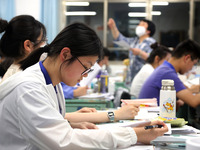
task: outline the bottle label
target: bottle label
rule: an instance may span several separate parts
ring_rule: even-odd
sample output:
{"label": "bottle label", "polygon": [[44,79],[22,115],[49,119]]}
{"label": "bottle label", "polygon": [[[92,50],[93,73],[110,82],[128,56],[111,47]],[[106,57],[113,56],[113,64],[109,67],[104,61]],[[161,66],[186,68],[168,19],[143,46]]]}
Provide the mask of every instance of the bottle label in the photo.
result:
{"label": "bottle label", "polygon": [[160,93],[160,116],[162,117],[166,117],[175,118],[176,116],[176,92],[174,91],[167,91],[161,90]]}
{"label": "bottle label", "polygon": [[100,83],[100,93],[108,93],[108,76],[101,76]]}

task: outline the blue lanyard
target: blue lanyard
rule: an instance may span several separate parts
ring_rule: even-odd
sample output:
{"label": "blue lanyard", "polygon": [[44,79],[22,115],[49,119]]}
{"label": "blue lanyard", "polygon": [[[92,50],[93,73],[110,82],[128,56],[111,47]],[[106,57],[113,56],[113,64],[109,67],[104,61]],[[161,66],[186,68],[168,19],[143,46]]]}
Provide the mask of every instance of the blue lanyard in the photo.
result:
{"label": "blue lanyard", "polygon": [[[45,79],[47,85],[49,84],[53,84],[52,83],[51,79],[47,71],[43,65],[42,61],[39,62],[40,67]],[[59,106],[59,110],[62,115],[62,111],[59,101],[58,102]],[[56,87],[54,87],[54,88],[57,94],[57,92]]]}
{"label": "blue lanyard", "polygon": [[173,65],[170,63],[166,61],[165,60],[163,64],[169,67],[175,71],[176,73],[176,71]]}

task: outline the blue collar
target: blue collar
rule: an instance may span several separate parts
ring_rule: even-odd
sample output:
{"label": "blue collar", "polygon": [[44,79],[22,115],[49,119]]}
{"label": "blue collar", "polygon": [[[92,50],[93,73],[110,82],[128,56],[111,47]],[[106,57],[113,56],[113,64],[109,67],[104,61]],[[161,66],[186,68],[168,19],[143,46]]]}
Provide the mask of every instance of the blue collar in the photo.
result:
{"label": "blue collar", "polygon": [[176,73],[176,71],[173,65],[167,61],[163,61],[165,62],[163,64],[169,67],[175,71]]}
{"label": "blue collar", "polygon": [[50,77],[47,71],[43,65],[42,61],[40,61],[39,64],[42,72],[45,78],[47,86],[48,84],[52,84],[51,78]]}
{"label": "blue collar", "polygon": [[[49,84],[53,84],[52,83],[51,79],[47,71],[43,65],[43,63],[41,60],[39,63],[40,67],[45,79],[47,85]],[[59,102],[58,100],[59,106],[59,110],[62,115],[62,110]],[[56,94],[57,92],[56,87],[54,87]]]}

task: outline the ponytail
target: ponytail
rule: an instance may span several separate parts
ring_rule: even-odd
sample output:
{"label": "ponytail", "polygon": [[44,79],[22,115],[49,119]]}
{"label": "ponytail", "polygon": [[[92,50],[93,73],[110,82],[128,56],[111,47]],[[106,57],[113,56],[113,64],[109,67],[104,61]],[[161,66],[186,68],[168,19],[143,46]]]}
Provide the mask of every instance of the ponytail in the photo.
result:
{"label": "ponytail", "polygon": [[157,56],[161,59],[160,60],[166,57],[169,52],[170,54],[173,53],[169,50],[170,49],[166,47],[162,45],[161,45],[156,42],[157,43],[153,43],[151,46],[152,50],[153,49],[146,61],[147,63],[152,64],[153,63],[156,56]]}
{"label": "ponytail", "polygon": [[50,49],[48,45],[44,46],[46,47],[42,47],[36,50],[33,51],[33,53],[32,51],[30,55],[20,62],[19,63],[21,67],[19,68],[23,70],[24,70],[29,67],[37,63],[39,60],[42,54],[46,52],[48,53]]}
{"label": "ponytail", "polygon": [[6,29],[8,25],[8,22],[6,20],[0,19],[0,33],[4,32]]}

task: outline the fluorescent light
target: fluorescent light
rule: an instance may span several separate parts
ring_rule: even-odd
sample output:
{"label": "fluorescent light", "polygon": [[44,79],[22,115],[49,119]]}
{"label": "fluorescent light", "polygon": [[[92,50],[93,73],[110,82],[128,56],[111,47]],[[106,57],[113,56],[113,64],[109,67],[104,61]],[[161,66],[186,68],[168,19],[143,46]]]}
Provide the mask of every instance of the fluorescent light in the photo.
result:
{"label": "fluorescent light", "polygon": [[128,6],[131,7],[146,7],[148,5],[145,3],[129,3]]}
{"label": "fluorescent light", "polygon": [[[130,17],[146,17],[147,15],[147,13],[131,12],[129,12],[128,15]],[[155,15],[161,15],[161,12],[159,11],[152,11],[152,13],[150,14]]]}
{"label": "fluorescent light", "polygon": [[66,2],[65,5],[70,6],[89,6],[89,2]]}
{"label": "fluorescent light", "polygon": [[[146,7],[147,5],[147,3],[129,3],[128,6],[131,7]],[[166,6],[170,3],[166,2],[152,2],[152,5],[155,6]]]}
{"label": "fluorescent light", "polygon": [[152,5],[157,6],[166,6],[170,3],[166,2],[152,2]]}
{"label": "fluorescent light", "polygon": [[74,12],[65,12],[65,15],[68,16],[92,16],[96,15],[96,12],[94,11],[76,11],[78,12],[72,11]]}
{"label": "fluorescent light", "polygon": [[129,15],[127,16],[132,17],[146,17],[147,15],[147,13],[141,13],[135,12],[131,12],[127,14]]}
{"label": "fluorescent light", "polygon": [[155,15],[161,15],[161,12],[159,11],[152,11],[152,13],[150,14]]}

